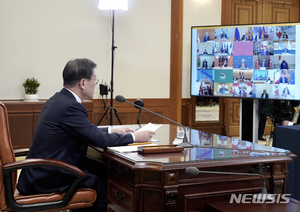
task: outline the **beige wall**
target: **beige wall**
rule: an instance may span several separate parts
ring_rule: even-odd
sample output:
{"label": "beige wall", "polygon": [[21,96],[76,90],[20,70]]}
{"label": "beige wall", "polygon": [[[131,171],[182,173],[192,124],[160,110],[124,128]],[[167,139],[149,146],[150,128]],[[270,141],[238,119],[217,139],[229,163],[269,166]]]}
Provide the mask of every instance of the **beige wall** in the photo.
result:
{"label": "beige wall", "polygon": [[[47,99],[62,88],[62,80],[61,73],[64,66],[69,59],[84,57],[90,58],[98,64],[96,72],[100,81],[110,84],[111,70],[111,16],[109,11],[100,11],[97,7],[97,0],[0,0],[0,71],[1,75],[0,94],[0,99],[22,99],[24,95],[24,90],[22,86],[23,79],[27,77],[36,77],[41,83],[38,94],[40,98]],[[169,98],[170,60],[170,28],[171,0],[129,0],[129,11],[115,11],[115,44],[118,48],[115,51],[114,76],[114,95],[122,94],[128,98]],[[183,83],[183,98],[189,98],[190,25],[208,25],[220,23],[220,0],[184,0]],[[94,98],[99,98],[99,90],[97,86]]]}
{"label": "beige wall", "polygon": [[191,57],[190,59],[191,47],[191,26],[199,26],[220,25],[221,23],[221,0],[184,0],[183,23],[183,51],[182,74],[182,98],[190,98],[190,63]]}

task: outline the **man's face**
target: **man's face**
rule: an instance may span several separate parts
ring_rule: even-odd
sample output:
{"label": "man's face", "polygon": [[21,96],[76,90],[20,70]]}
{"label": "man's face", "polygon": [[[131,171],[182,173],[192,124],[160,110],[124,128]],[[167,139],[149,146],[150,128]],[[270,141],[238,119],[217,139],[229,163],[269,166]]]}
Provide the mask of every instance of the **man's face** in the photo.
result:
{"label": "man's face", "polygon": [[86,99],[92,99],[94,95],[95,88],[98,83],[98,79],[97,79],[95,74],[95,70],[93,70],[93,73],[90,80],[86,79],[85,82],[84,90],[84,94],[86,97]]}

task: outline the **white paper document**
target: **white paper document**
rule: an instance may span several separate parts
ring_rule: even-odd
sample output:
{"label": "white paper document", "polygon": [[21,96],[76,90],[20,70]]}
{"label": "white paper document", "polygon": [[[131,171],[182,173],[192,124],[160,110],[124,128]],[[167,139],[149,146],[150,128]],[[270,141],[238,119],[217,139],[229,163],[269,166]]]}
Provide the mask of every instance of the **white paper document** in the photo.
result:
{"label": "white paper document", "polygon": [[151,143],[153,144],[141,145],[125,146],[107,147],[109,148],[106,148],[110,151],[117,152],[123,152],[121,153],[128,152],[135,152],[139,151],[137,150],[139,146],[154,146],[158,144]]}
{"label": "white paper document", "polygon": [[144,126],[137,130],[138,131],[146,130],[155,131],[160,127],[162,126],[162,124],[158,125],[155,125],[151,123],[148,123],[148,124]]}

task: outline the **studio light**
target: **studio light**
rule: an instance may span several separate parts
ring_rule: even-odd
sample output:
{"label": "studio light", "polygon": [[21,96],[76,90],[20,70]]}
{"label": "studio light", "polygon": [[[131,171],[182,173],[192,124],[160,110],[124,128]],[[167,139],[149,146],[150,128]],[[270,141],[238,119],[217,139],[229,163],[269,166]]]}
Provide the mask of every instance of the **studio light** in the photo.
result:
{"label": "studio light", "polygon": [[114,77],[114,51],[118,47],[114,45],[114,24],[115,10],[128,10],[128,0],[98,0],[98,8],[101,10],[111,10],[112,18],[112,41],[111,54],[111,81],[110,86],[111,86],[110,90],[111,94],[111,100],[110,98],[111,103],[110,107],[108,107],[100,119],[97,125],[99,125],[103,119],[106,115],[109,110],[110,112],[110,125],[114,125],[114,114],[115,114],[121,126],[122,124],[115,108],[113,105],[113,97],[114,87],[113,89],[114,83],[113,81]]}
{"label": "studio light", "polygon": [[128,10],[128,0],[98,0],[98,8],[101,10]]}

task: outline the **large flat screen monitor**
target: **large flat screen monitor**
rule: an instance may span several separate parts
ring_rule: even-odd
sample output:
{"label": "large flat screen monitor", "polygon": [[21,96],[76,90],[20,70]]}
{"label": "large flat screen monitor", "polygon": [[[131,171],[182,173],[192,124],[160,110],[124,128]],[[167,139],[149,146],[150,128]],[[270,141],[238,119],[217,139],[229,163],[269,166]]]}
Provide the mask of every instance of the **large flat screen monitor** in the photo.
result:
{"label": "large flat screen monitor", "polygon": [[282,23],[278,24],[243,25],[219,26],[191,26],[191,96],[204,96],[244,98],[263,98],[283,100],[300,100],[300,23]]}

